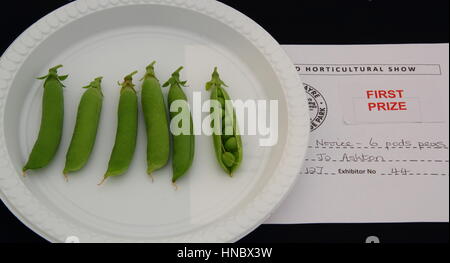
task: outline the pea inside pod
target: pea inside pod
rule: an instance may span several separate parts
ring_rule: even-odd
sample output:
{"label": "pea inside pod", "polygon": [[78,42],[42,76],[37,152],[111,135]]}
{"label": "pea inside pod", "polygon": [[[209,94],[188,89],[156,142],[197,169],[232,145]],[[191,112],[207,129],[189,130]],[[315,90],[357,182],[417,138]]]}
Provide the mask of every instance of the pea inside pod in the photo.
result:
{"label": "pea inside pod", "polygon": [[87,86],[83,88],[87,89],[82,96],[79,105],[77,115],[76,123],[71,142],[66,157],[66,162],[64,170],[64,174],[67,179],[67,174],[81,170],[87,163],[90,157],[95,144],[99,124],[103,101],[103,94],[101,90],[101,85],[102,77],[98,77]]}
{"label": "pea inside pod", "polygon": [[136,146],[138,129],[138,97],[133,85],[133,76],[138,73],[136,71],[125,77],[124,82],[118,84],[121,86],[120,97],[118,112],[118,123],[116,137],[114,146],[109,163],[107,171],[101,184],[109,177],[118,176],[122,175],[127,172],[134,156]]}
{"label": "pea inside pod", "polygon": [[39,134],[28,160],[26,164],[23,168],[24,175],[27,170],[34,170],[46,167],[54,158],[59,147],[62,135],[64,116],[64,98],[63,91],[64,85],[61,83],[69,76],[59,76],[57,72],[63,65],[59,65],[50,69],[48,75],[47,75],[38,79],[45,80],[42,104],[42,114]]}
{"label": "pea inside pod", "polygon": [[[215,68],[212,77],[211,81],[206,84],[206,90],[211,91],[211,101],[215,102],[216,106],[220,106],[220,109],[222,118],[220,126],[213,129],[213,141],[217,159],[220,165],[227,174],[233,177],[233,173],[237,171],[241,164],[243,159],[243,146],[242,141],[238,127],[235,109],[233,108],[230,97],[224,87],[229,87],[220,78],[217,68]],[[214,114],[218,110],[213,107],[211,109],[211,114]]]}
{"label": "pea inside pod", "polygon": [[[173,134],[173,175],[172,182],[175,184],[178,180],[184,176],[191,167],[194,159],[195,151],[195,140],[192,116],[190,112],[187,97],[182,88],[185,87],[187,82],[180,80],[180,73],[183,67],[181,67],[173,73],[171,78],[164,84],[164,87],[170,87],[168,98],[169,104],[171,111],[170,113],[171,121],[174,122],[176,127],[182,128],[186,128],[188,132],[177,134]],[[190,126],[188,127],[182,127],[184,123]],[[187,116],[187,123],[182,121],[186,121]]]}

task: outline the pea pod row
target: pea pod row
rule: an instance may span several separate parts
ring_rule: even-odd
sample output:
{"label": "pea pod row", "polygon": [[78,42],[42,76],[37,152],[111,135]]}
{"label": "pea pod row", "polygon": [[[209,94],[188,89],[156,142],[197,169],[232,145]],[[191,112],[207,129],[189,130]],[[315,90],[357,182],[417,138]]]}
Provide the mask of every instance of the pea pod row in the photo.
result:
{"label": "pea pod row", "polygon": [[[147,170],[149,174],[166,166],[170,158],[170,134],[165,102],[160,83],[155,75],[154,62],[147,67],[142,86],[142,106],[145,119],[147,135]],[[23,171],[42,168],[49,164],[55,155],[61,140],[64,110],[63,85],[61,81],[65,80],[68,76],[58,76],[57,71],[60,65],[49,70],[49,74],[41,79],[45,79],[44,88],[42,121],[38,139]],[[103,95],[101,89],[102,78],[97,78],[87,86],[79,104],[76,123],[69,149],[66,156],[65,175],[81,170],[87,163],[94,147],[98,129],[103,101]],[[211,81],[207,83],[206,89],[211,92],[211,100],[216,102],[218,106],[217,112],[212,110],[211,114],[220,114],[221,123],[219,128],[215,130],[213,137],[216,156],[223,170],[231,176],[239,167],[243,159],[243,150],[241,138],[236,120],[236,113],[230,102],[231,98],[225,89],[226,85],[220,78],[217,68],[213,72]],[[188,127],[182,133],[173,133],[173,160],[172,164],[173,172],[172,182],[175,183],[186,174],[193,164],[195,153],[195,139],[192,116],[189,107],[187,97],[183,90],[187,83],[180,80],[180,72],[184,67],[180,67],[163,86],[170,87],[168,98],[172,128]],[[103,181],[110,177],[122,175],[127,172],[133,159],[137,141],[138,119],[138,97],[132,80],[137,71],[125,77],[121,87],[118,114],[118,122],[115,142]]]}
{"label": "pea pod row", "polygon": [[217,114],[217,118],[221,119],[221,123],[219,127],[213,127],[213,138],[216,155],[218,162],[225,172],[231,176],[241,165],[243,158],[243,147],[241,138],[237,123],[236,113],[232,105],[230,96],[225,89],[227,86],[220,78],[220,77],[216,67],[212,76],[212,80],[206,84],[206,90],[211,91],[211,101],[216,103],[211,108],[211,115]]}

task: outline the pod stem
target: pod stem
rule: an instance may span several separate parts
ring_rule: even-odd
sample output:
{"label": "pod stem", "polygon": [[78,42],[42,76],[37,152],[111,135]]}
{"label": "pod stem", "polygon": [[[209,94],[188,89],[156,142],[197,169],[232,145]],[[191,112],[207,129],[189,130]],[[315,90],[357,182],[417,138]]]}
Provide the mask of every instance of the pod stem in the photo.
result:
{"label": "pod stem", "polygon": [[180,66],[173,74],[172,76],[179,76],[180,72],[185,68],[182,66]]}
{"label": "pod stem", "polygon": [[59,65],[49,69],[49,71],[48,75],[42,76],[43,77],[39,77],[36,79],[43,80],[48,79],[50,77],[54,77],[60,81],[63,81],[67,79],[68,77],[68,75],[65,75],[59,76],[57,72],[59,68],[62,68],[63,66],[64,65]]}
{"label": "pod stem", "polygon": [[154,182],[154,177],[152,173],[147,174],[149,175],[152,181],[153,184]]}
{"label": "pod stem", "polygon": [[88,85],[82,88],[88,89],[91,88],[96,88],[100,90],[101,90],[101,83],[103,79],[103,77],[98,77]]}
{"label": "pod stem", "polygon": [[138,72],[139,71],[135,71],[131,73],[125,77],[125,81],[132,81],[133,80],[133,76],[137,74]]}
{"label": "pod stem", "polygon": [[66,182],[69,182],[69,178],[67,173],[64,173],[64,177]]}
{"label": "pod stem", "polygon": [[63,65],[59,64],[61,65],[58,65],[50,69],[49,72],[51,73],[55,72],[53,73],[57,73],[57,71],[58,69],[63,67]]}
{"label": "pod stem", "polygon": [[105,175],[101,182],[97,185],[99,186],[102,186],[109,177],[110,176]]}
{"label": "pod stem", "polygon": [[180,78],[180,72],[185,68],[182,66],[176,70],[172,75],[170,79],[163,85],[163,87],[174,86],[178,85],[182,87],[186,87],[187,81],[181,81]]}
{"label": "pod stem", "polygon": [[142,81],[148,78],[154,78],[158,80],[156,77],[155,71],[155,67],[154,67],[156,63],[156,61],[153,61],[151,64],[146,67],[146,72],[145,76],[140,80]]}
{"label": "pod stem", "polygon": [[220,76],[218,72],[218,68],[216,67],[215,66],[211,81],[206,84],[206,90],[208,91],[212,89],[213,88],[219,88],[222,86],[228,87],[220,78]]}
{"label": "pod stem", "polygon": [[121,89],[130,88],[134,89],[135,85],[133,83],[133,76],[137,74],[138,72],[139,71],[135,71],[125,77],[124,80],[124,82],[122,83],[119,82],[118,84],[123,88]]}
{"label": "pod stem", "polygon": [[173,182],[172,184],[175,189],[176,192],[177,190],[178,192],[179,188],[176,183],[177,182]]}

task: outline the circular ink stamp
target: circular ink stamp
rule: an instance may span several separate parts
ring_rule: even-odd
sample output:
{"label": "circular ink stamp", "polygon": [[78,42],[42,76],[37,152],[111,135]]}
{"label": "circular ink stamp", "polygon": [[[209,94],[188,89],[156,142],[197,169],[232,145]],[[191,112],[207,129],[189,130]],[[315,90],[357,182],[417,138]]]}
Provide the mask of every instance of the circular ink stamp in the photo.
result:
{"label": "circular ink stamp", "polygon": [[311,123],[311,131],[314,131],[320,127],[325,121],[327,117],[328,113],[328,106],[326,101],[322,94],[316,89],[310,85],[305,83],[304,88],[306,92],[310,111]]}

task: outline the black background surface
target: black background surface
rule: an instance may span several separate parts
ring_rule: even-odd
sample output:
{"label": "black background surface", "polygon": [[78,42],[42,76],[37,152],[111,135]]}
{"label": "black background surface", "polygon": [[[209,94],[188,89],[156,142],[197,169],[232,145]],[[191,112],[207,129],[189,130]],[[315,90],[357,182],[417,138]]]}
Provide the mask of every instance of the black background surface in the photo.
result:
{"label": "black background surface", "polygon": [[[290,0],[268,1],[223,0],[223,2],[235,8],[253,19],[262,26],[282,44],[385,44],[408,43],[449,43],[449,0],[423,1],[359,0],[333,1],[313,0],[308,1]],[[264,225],[240,242],[270,242],[363,243],[367,236],[379,236],[382,242],[393,243],[405,242],[410,243],[448,243],[449,235],[448,223],[425,223],[417,224],[406,223],[402,224],[327,224],[305,225]],[[0,18],[1,32],[0,53],[4,52],[11,42],[33,23],[43,16],[70,1],[47,0],[45,1],[25,1],[8,1],[8,7],[3,6]],[[0,201],[0,242],[21,242],[32,243],[45,241],[23,225],[14,217]]]}

